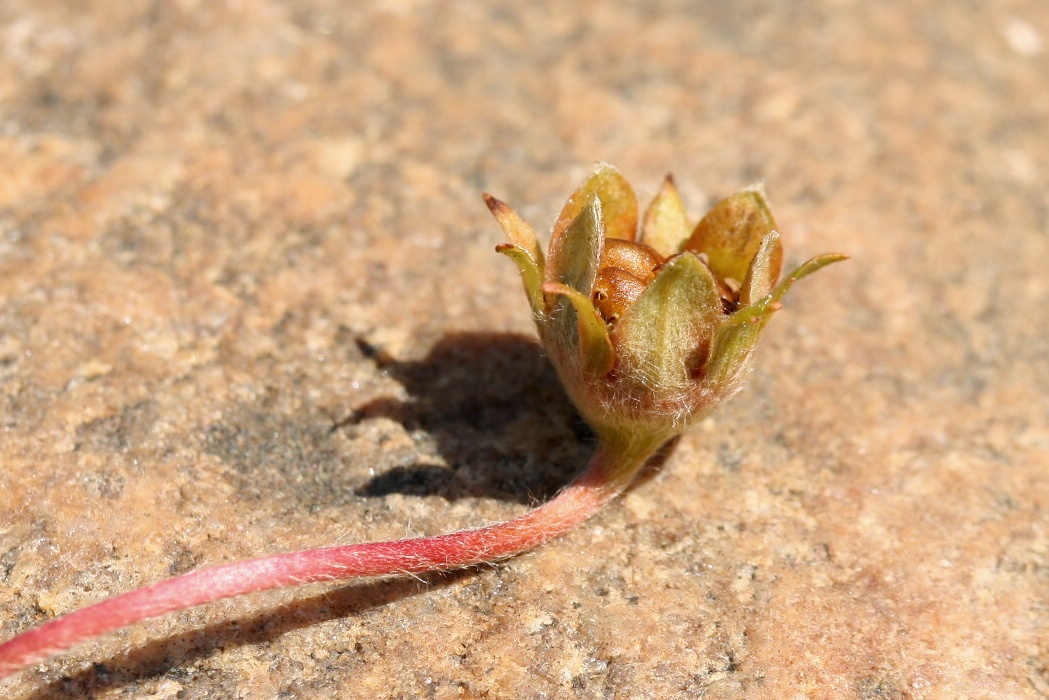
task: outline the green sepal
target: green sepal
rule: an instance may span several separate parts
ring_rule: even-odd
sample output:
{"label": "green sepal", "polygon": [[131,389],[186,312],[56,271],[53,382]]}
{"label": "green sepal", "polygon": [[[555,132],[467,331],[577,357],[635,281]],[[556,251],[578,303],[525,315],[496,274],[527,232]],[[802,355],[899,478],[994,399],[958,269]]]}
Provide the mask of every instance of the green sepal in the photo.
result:
{"label": "green sepal", "polygon": [[773,230],[762,241],[751,263],[740,289],[739,304],[748,305],[770,294],[775,286],[782,268],[782,247],[779,233]]}
{"label": "green sepal", "polygon": [[[576,290],[588,298],[592,291],[604,242],[601,201],[594,197],[579,213],[561,235],[555,235],[551,242],[543,281],[548,284],[561,284]],[[549,331],[560,342],[575,345],[577,333],[574,308],[565,296],[545,294],[545,308],[548,309]]]}
{"label": "green sepal", "polygon": [[817,271],[830,264],[848,259],[848,255],[837,253],[820,254],[812,258],[805,262],[790,273],[786,277],[776,288],[770,296],[776,301],[780,300],[795,282]]}
{"label": "green sepal", "polygon": [[689,235],[686,210],[671,175],[665,178],[662,188],[646,210],[642,226],[642,242],[649,246],[663,257],[669,257],[679,252]]}
{"label": "green sepal", "polygon": [[767,315],[779,309],[780,302],[790,288],[796,281],[805,277],[830,264],[847,259],[847,255],[834,253],[820,255],[810,259],[791,272],[770,294],[754,303],[744,307],[729,317],[727,323],[733,324],[748,322],[754,318]]}
{"label": "green sepal", "polygon": [[707,363],[697,377],[717,395],[726,395],[731,393],[737,379],[749,364],[749,360],[774,309],[762,315],[754,316],[742,322],[726,322],[719,327],[714,335],[710,356]]}
{"label": "green sepal", "polygon": [[593,198],[600,200],[604,219],[604,235],[611,238],[635,239],[638,220],[638,206],[636,196],[632,188],[622,175],[613,167],[604,163],[598,163],[585,182],[572,194],[554,225],[552,239],[556,239],[570,225]]}
{"label": "green sepal", "polygon": [[701,380],[714,390],[730,388],[747,365],[764,328],[775,312],[781,308],[781,300],[794,282],[834,262],[845,260],[847,256],[839,254],[826,254],[815,257],[804,263],[787,276],[772,292],[757,302],[744,307],[727,318],[716,331],[710,358],[702,373]]}
{"label": "green sepal", "polygon": [[540,266],[527,250],[517,245],[504,243],[496,246],[496,251],[507,256],[516,264],[519,269],[524,287],[531,306],[534,319],[539,320],[544,317],[545,309],[545,304],[542,292],[542,271]]}
{"label": "green sepal", "polygon": [[533,228],[521,219],[513,209],[503,202],[488,194],[484,194],[483,199],[512,244],[522,249],[529,254],[541,272],[544,265],[544,255]]}
{"label": "green sepal", "polygon": [[559,295],[567,299],[573,306],[577,320],[579,355],[583,371],[592,378],[601,378],[608,374],[615,364],[615,354],[604,322],[596,310],[589,297],[582,294],[577,290],[564,284],[552,283],[543,285],[542,291],[548,294]]}
{"label": "green sepal", "polygon": [[595,197],[588,202],[560,235],[555,235],[551,241],[549,254],[544,274],[544,282],[565,284],[588,296],[592,291],[604,242],[604,233],[601,201]]}
{"label": "green sepal", "polygon": [[741,284],[762,242],[775,227],[775,222],[762,193],[757,190],[745,190],[718,202],[698,223],[683,249],[707,255],[709,267],[717,277],[723,280],[732,279]]}
{"label": "green sepal", "polygon": [[707,266],[693,253],[683,253],[670,259],[659,271],[654,279],[618,322],[612,332],[620,375],[644,386],[657,395],[686,388],[697,370],[706,360],[710,350],[710,341],[723,316],[723,309],[715,280]]}

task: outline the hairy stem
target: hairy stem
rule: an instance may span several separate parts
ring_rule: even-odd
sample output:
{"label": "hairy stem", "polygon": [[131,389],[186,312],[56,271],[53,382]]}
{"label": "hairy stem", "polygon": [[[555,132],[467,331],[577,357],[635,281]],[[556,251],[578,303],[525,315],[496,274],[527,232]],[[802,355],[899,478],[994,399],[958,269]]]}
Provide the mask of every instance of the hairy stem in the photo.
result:
{"label": "hairy stem", "polygon": [[626,487],[650,455],[653,449],[610,450],[600,446],[585,470],[553,499],[529,512],[505,522],[436,536],[328,547],[276,555],[199,570],[125,593],[47,622],[0,645],[0,679],[88,639],[146,619],[225,598],[268,589],[332,580],[399,575],[453,569],[500,560],[524,552],[563,534],[591,516]]}

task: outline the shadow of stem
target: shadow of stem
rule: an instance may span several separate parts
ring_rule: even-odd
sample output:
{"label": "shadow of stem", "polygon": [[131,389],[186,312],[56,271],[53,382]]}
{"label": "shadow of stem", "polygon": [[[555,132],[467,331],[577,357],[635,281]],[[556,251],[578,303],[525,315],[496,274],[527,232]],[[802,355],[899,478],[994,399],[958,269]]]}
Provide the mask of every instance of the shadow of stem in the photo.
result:
{"label": "shadow of stem", "polygon": [[421,361],[401,362],[388,357],[383,351],[358,340],[358,345],[379,367],[403,385],[410,398],[409,402],[382,397],[357,408],[349,417],[338,422],[335,429],[352,431],[364,421],[380,417],[395,420],[410,432],[421,431],[431,439],[446,466],[422,465],[399,466],[379,474],[357,489],[356,494],[371,497],[395,494],[418,496],[438,495],[448,500],[483,497],[532,505],[553,495],[584,464],[595,441],[589,428],[577,415],[535,339],[517,334],[462,333],[445,335]]}
{"label": "shadow of stem", "polygon": [[[52,700],[93,697],[101,692],[118,688],[146,679],[169,675],[174,677],[189,675],[179,669],[221,650],[243,646],[269,643],[292,631],[363,613],[433,589],[447,586],[473,575],[471,568],[449,572],[437,572],[414,577],[356,582],[258,611],[163,637],[126,652],[115,654],[74,674],[60,678],[28,696],[26,700]],[[333,584],[317,584],[329,587]]]}

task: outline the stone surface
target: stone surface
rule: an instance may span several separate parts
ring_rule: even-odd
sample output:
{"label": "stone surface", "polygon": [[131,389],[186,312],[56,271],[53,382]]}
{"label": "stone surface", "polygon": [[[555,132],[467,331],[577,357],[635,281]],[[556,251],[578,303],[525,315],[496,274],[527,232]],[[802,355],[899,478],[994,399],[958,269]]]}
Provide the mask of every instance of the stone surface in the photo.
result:
{"label": "stone surface", "polygon": [[80,646],[1,685],[4,698],[61,698],[1049,698],[1049,340],[1042,321],[1049,301],[1049,5],[1032,0],[999,3],[907,2],[432,3],[422,2],[81,3],[8,0],[0,9],[0,639],[99,599],[193,568],[295,548],[447,530],[508,517],[556,491],[585,460],[591,446],[536,347],[513,265],[491,252],[501,236],[479,198],[490,190],[544,230],[592,160],[615,162],[647,199],[671,170],[694,213],[751,181],[764,179],[794,262],[819,251],[847,251],[854,259],[803,282],[770,327],[748,389],[685,438],[659,471],[581,529],[535,552],[483,571],[261,594],[164,617]]}

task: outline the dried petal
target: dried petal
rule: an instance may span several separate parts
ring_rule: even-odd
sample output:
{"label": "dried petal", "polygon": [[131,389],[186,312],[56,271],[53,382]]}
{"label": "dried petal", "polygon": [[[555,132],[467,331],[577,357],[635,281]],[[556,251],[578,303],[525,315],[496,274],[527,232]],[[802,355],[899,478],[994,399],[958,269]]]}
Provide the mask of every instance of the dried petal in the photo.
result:
{"label": "dried petal", "polygon": [[775,227],[775,222],[761,191],[747,190],[733,195],[717,203],[697,225],[684,249],[705,254],[712,272],[721,279],[733,279],[738,283],[743,281],[762,241]]}
{"label": "dried petal", "polygon": [[641,294],[645,290],[647,283],[629,272],[617,267],[604,267],[599,270],[596,279],[592,296],[594,304],[606,322],[614,324],[624,314],[626,310]]}
{"label": "dried petal", "polygon": [[600,262],[600,267],[615,267],[629,272],[646,283],[651,281],[654,277],[656,268],[663,262],[662,258],[646,245],[621,239],[606,239]]}
{"label": "dried petal", "polygon": [[686,210],[671,175],[667,175],[661,190],[653,200],[646,211],[642,229],[642,241],[664,257],[668,257],[679,252],[689,235]]}
{"label": "dried petal", "polygon": [[578,215],[591,199],[596,197],[601,203],[601,210],[604,214],[604,235],[610,238],[635,239],[638,219],[638,208],[636,195],[623,176],[614,167],[601,162],[595,167],[586,181],[570,197],[554,226],[552,240],[556,240],[561,234]]}

